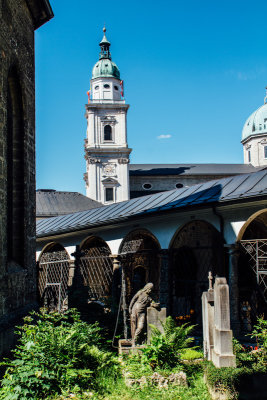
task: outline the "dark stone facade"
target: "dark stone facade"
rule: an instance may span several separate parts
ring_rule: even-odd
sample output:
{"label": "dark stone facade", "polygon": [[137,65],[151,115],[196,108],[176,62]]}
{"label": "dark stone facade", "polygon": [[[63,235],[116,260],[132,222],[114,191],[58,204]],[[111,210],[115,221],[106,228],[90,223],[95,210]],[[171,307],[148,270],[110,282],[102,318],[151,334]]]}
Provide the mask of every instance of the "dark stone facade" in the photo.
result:
{"label": "dark stone facade", "polygon": [[[0,199],[0,342],[0,354],[8,351],[13,342],[13,327],[28,311],[37,306],[36,287],[35,248],[35,86],[34,53],[34,29],[51,18],[53,14],[48,1],[35,1],[34,10],[27,0],[0,0]],[[38,13],[42,16],[42,21],[39,20]]]}

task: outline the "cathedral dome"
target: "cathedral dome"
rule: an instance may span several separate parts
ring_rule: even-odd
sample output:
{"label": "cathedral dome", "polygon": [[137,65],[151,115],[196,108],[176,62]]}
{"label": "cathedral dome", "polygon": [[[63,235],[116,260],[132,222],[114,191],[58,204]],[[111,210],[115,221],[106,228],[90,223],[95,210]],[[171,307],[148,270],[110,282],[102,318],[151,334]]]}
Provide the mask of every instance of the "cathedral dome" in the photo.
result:
{"label": "cathedral dome", "polygon": [[98,61],[97,62],[93,68],[92,73],[92,79],[98,78],[101,77],[111,77],[115,78],[120,79],[120,72],[116,64],[113,62],[108,58],[103,58]]}
{"label": "cathedral dome", "polygon": [[266,134],[267,134],[267,106],[266,97],[265,99],[265,104],[260,107],[254,112],[253,112],[247,120],[243,128],[242,135],[242,142],[251,136]]}

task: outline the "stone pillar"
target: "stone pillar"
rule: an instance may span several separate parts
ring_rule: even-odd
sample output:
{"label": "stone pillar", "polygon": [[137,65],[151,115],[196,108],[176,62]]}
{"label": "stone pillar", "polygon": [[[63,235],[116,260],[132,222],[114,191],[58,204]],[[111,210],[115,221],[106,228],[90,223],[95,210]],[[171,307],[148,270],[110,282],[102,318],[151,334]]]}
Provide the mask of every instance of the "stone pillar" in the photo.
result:
{"label": "stone pillar", "polygon": [[238,277],[238,260],[240,252],[238,247],[235,243],[228,248],[229,260],[229,276],[228,283],[229,281],[230,302],[230,306],[231,326],[233,330],[235,336],[238,336],[240,332],[240,327],[239,304],[239,300]]}
{"label": "stone pillar", "polygon": [[69,260],[69,269],[68,284],[69,287],[72,286],[73,282],[73,279],[75,271],[75,265],[74,260]]}
{"label": "stone pillar", "polygon": [[159,252],[160,262],[160,304],[161,308],[166,308],[168,314],[170,311],[169,306],[170,308],[170,295],[169,274],[169,253],[168,249],[163,249]]}
{"label": "stone pillar", "polygon": [[71,254],[75,259],[72,265],[72,270],[71,285],[68,289],[68,302],[69,308],[77,308],[80,313],[82,317],[85,317],[86,315],[88,303],[88,289],[83,283],[83,279],[80,268],[80,259],[83,253],[80,248],[77,244],[75,252]]}
{"label": "stone pillar", "polygon": [[112,288],[112,294],[111,292],[112,297],[112,301],[111,306],[112,312],[116,313],[118,311],[118,307],[120,299],[121,287],[121,276],[120,272],[121,264],[121,259],[120,255],[114,254],[116,255],[110,255],[109,257],[111,258],[113,266]]}
{"label": "stone pillar", "polygon": [[116,255],[110,255],[110,257],[112,260],[113,268],[113,272],[114,272],[120,268],[121,266],[121,259],[120,255],[114,254]]}
{"label": "stone pillar", "polygon": [[214,346],[211,353],[213,363],[217,368],[224,367],[236,367],[236,362],[235,357],[233,353],[232,334],[230,327],[230,316],[229,293],[229,287],[227,283],[226,278],[221,278],[217,277],[215,280],[214,291],[214,337],[213,335],[214,342]]}
{"label": "stone pillar", "polygon": [[214,291],[211,287],[207,292],[203,292],[202,297],[202,309],[203,331],[203,341],[204,357],[209,360],[213,359],[212,358],[212,351],[214,347]]}

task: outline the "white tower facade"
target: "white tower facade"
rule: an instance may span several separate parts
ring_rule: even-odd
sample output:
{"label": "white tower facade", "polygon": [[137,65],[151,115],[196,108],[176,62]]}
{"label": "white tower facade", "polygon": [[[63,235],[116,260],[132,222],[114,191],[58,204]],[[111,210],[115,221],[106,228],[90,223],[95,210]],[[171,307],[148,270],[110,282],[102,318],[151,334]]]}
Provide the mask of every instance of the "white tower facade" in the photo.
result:
{"label": "white tower facade", "polygon": [[123,98],[123,83],[120,78],[120,73],[118,68],[115,63],[111,61],[111,57],[109,49],[110,44],[105,35],[106,28],[103,28],[104,34],[102,41],[99,43],[101,49],[100,53],[99,60],[95,65],[92,73],[90,98],[86,106],[87,132],[87,137],[85,141],[85,148],[86,170],[84,177],[86,184],[86,195],[92,199],[105,204],[109,204],[123,201],[129,199],[129,156],[132,150],[128,148],[127,139],[127,112],[129,107]]}
{"label": "white tower facade", "polygon": [[247,120],[243,128],[242,134],[242,138],[241,143],[243,144],[244,158],[244,164],[251,164],[256,167],[267,166],[267,93],[263,105],[256,110]]}

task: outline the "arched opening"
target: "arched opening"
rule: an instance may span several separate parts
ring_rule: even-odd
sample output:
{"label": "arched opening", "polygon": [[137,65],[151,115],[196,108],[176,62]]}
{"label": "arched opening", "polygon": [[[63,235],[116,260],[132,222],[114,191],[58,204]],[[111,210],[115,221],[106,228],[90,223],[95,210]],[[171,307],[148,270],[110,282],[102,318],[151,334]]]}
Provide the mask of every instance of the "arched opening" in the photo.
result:
{"label": "arched opening", "polygon": [[238,242],[240,246],[240,252],[238,260],[238,294],[239,310],[241,329],[242,333],[250,332],[256,322],[258,316],[263,315],[267,316],[267,210],[265,209],[253,214],[244,225],[241,230],[238,237]]}
{"label": "arched opening", "polygon": [[127,303],[129,304],[130,300],[138,290],[145,286],[146,283],[152,282],[154,286],[154,294],[155,300],[159,300],[160,274],[160,261],[158,254],[160,250],[160,246],[156,238],[147,230],[137,230],[128,234],[121,244],[120,252],[125,273]]}
{"label": "arched opening", "polygon": [[81,250],[83,254],[80,260],[80,268],[83,281],[83,285],[87,287],[88,291],[88,301],[99,301],[107,305],[108,298],[111,296],[112,287],[113,269],[112,261],[110,257],[111,252],[106,242],[98,237],[90,237],[82,243]]}
{"label": "arched opening", "polygon": [[62,311],[68,307],[68,292],[67,294],[68,286],[69,272],[70,262],[68,253],[62,245],[58,243],[51,243],[44,248],[39,258],[38,265],[38,284],[40,304],[48,309]]}
{"label": "arched opening", "polygon": [[7,222],[6,226],[7,232],[7,257],[8,263],[14,263],[24,267],[24,252],[25,236],[24,231],[25,227],[24,218],[24,202],[25,198],[24,193],[24,128],[23,107],[21,86],[18,74],[16,68],[12,68],[9,73],[8,77],[7,96],[7,144],[6,148],[7,170]]}
{"label": "arched opening", "polygon": [[111,141],[112,139],[112,129],[110,125],[105,125],[104,128],[104,141]]}
{"label": "arched opening", "polygon": [[223,246],[223,241],[221,235],[212,225],[204,221],[198,220],[187,223],[175,236],[170,249],[171,287],[171,313],[179,322],[192,322],[197,324],[200,329],[202,322],[201,298],[203,291],[208,290],[208,272],[212,271],[213,275],[225,276],[225,268]]}

